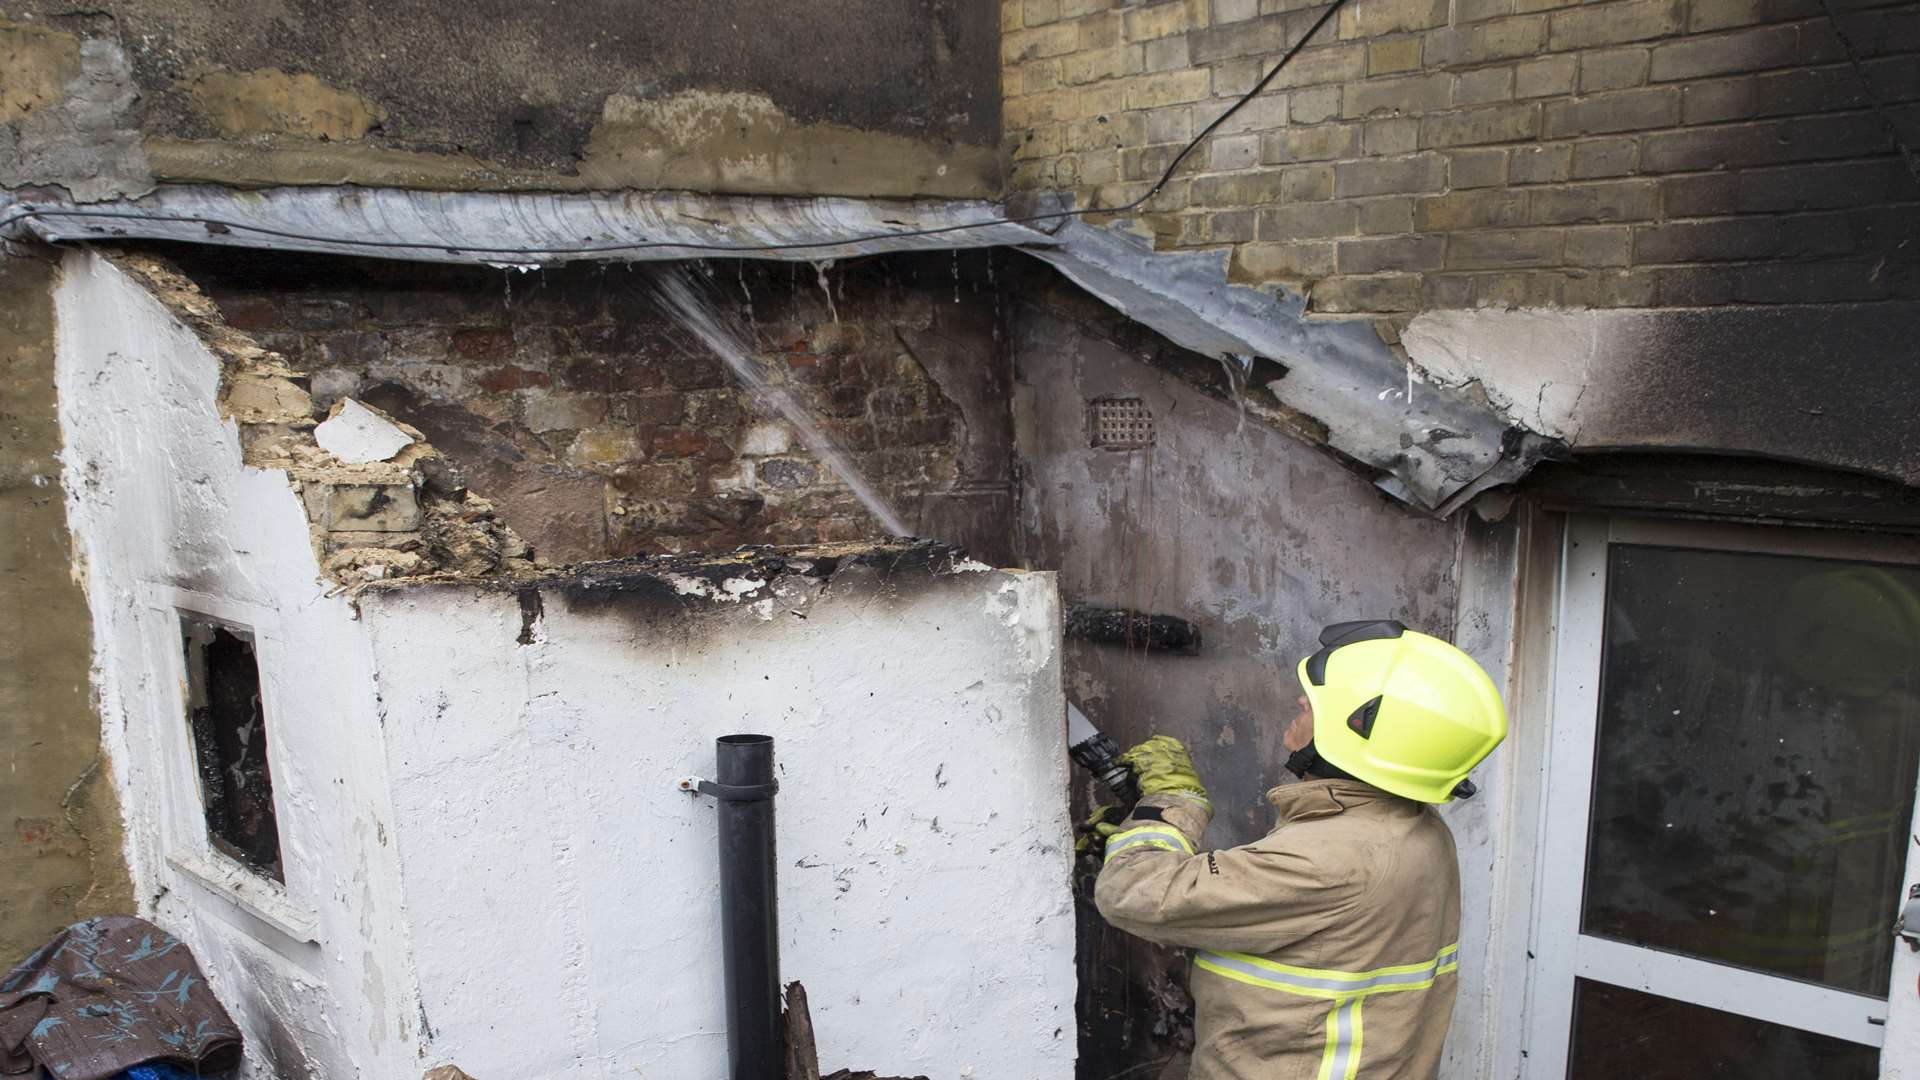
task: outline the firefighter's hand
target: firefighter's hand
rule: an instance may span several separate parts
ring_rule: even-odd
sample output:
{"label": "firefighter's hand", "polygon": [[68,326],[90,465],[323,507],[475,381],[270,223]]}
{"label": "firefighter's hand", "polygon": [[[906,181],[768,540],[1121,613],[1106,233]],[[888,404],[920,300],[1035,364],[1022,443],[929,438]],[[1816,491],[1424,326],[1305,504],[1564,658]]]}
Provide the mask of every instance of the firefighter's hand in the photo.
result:
{"label": "firefighter's hand", "polygon": [[1179,794],[1196,797],[1203,802],[1207,800],[1207,792],[1198,775],[1189,753],[1180,741],[1169,736],[1157,735],[1121,754],[1121,761],[1128,765],[1136,775],[1142,795]]}
{"label": "firefighter's hand", "polygon": [[1118,829],[1119,824],[1127,818],[1129,812],[1126,808],[1115,806],[1099,806],[1077,830],[1078,835],[1075,846],[1076,854],[1103,853],[1106,842]]}

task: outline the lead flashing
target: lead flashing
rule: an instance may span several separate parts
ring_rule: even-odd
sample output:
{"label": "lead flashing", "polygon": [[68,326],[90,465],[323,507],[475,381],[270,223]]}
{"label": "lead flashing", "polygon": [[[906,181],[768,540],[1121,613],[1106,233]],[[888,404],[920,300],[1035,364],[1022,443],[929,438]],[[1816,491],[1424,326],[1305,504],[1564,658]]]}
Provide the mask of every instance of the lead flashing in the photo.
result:
{"label": "lead flashing", "polygon": [[[982,201],[725,196],[675,192],[557,193],[420,191],[390,188],[304,187],[245,191],[215,186],[166,186],[138,199],[80,205],[57,193],[0,194],[0,237],[28,235],[50,243],[137,239],[523,269],[574,261],[650,261],[726,257],[815,262],[874,254],[1007,246],[1044,260],[1090,293],[1184,348],[1252,370],[1255,356],[1278,361],[1286,372],[1262,387],[1283,405],[1324,425],[1329,446],[1378,473],[1381,490],[1428,513],[1447,514],[1478,490],[1515,479],[1558,444],[1514,426],[1500,411],[1463,389],[1437,385],[1362,322],[1307,318],[1304,297],[1229,283],[1226,251],[1160,252],[1119,224],[1099,227],[1079,218],[1038,217],[1031,225],[1007,221],[1005,207]],[[1047,199],[1033,213],[1044,215],[1066,204]]]}
{"label": "lead flashing", "polygon": [[[164,186],[145,197],[80,205],[58,195],[0,197],[0,223],[13,222],[0,238],[23,231],[49,243],[142,239],[417,261],[523,267],[578,261],[649,261],[715,257],[818,261],[882,253],[1050,243],[1041,230],[1004,222],[1002,207],[985,201],[856,199],[709,195],[675,192],[552,193],[423,191],[391,188],[292,187],[245,191],[213,186]],[[923,230],[943,230],[927,236],[898,235]]]}

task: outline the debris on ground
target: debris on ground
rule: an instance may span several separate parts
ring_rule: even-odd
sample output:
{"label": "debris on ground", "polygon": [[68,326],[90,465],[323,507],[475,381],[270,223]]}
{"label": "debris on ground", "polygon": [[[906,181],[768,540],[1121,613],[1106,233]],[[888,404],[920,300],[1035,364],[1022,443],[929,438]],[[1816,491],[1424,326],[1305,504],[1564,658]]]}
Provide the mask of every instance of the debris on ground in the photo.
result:
{"label": "debris on ground", "polygon": [[[824,1075],[819,1071],[816,1042],[804,987],[799,981],[786,984],[785,992],[784,1028],[787,1052],[784,1080],[929,1080],[925,1077],[899,1078],[882,1077],[873,1072],[843,1069]],[[430,1076],[425,1080],[443,1080]]]}
{"label": "debris on ground", "polygon": [[784,1019],[786,1053],[785,1080],[821,1080],[814,1034],[804,986],[797,980],[786,985]]}

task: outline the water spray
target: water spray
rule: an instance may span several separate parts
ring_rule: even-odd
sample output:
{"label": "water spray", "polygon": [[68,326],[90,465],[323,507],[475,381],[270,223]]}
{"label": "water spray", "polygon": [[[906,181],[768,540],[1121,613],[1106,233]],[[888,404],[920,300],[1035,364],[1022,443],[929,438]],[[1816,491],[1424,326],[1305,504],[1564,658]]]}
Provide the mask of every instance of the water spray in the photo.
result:
{"label": "water spray", "polygon": [[890,536],[909,536],[912,530],[858,469],[840,445],[824,432],[813,416],[786,389],[771,382],[753,357],[749,334],[723,313],[711,295],[686,268],[676,267],[659,270],[649,280],[655,297],[681,324],[722,361],[752,398],[773,407],[791,426],[810,454],[840,480]]}

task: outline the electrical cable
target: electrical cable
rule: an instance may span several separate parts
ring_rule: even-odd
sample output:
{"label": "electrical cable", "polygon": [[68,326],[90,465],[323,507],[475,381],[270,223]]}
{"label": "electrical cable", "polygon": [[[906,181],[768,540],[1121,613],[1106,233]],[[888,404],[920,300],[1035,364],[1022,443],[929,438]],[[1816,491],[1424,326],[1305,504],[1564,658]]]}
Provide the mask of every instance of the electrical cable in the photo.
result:
{"label": "electrical cable", "polygon": [[26,208],[0,218],[0,234],[20,220],[51,217],[200,224],[212,230],[242,231],[276,238],[379,250],[426,250],[496,256],[584,255],[669,249],[725,254],[835,248],[871,242],[939,235],[995,226],[1028,224],[1098,214],[1124,214],[1143,206],[1162,191],[1192,152],[1226,121],[1260,94],[1347,1],[1332,0],[1299,39],[1289,47],[1264,77],[1182,147],[1156,181],[1142,195],[1118,207],[1091,207],[919,229],[874,233],[839,240],[736,245],[716,243],[656,241],[616,244],[537,247],[487,247],[416,241],[346,239],[297,232],[197,215],[126,211]]}

